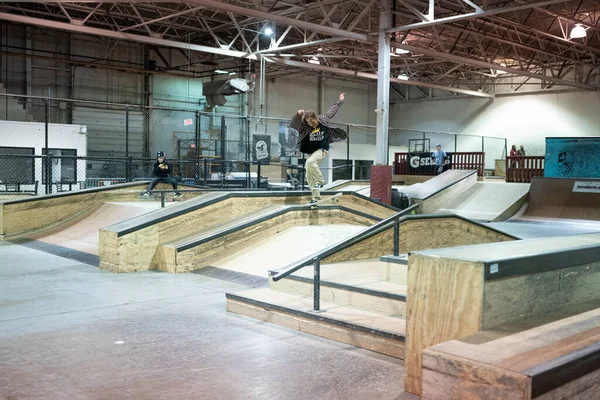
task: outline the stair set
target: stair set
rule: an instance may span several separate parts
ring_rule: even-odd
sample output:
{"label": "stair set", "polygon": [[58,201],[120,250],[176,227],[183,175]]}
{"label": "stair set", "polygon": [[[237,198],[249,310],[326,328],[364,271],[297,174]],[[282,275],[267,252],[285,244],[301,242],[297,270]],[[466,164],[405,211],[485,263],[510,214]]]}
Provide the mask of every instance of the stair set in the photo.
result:
{"label": "stair set", "polygon": [[314,266],[309,265],[287,276],[276,280],[277,271],[269,271],[269,288],[253,289],[227,294],[227,311],[247,316],[325,338],[399,358],[404,359],[405,347],[406,292],[408,255],[401,255],[362,260],[320,265],[320,287],[318,300],[316,300],[314,290]]}

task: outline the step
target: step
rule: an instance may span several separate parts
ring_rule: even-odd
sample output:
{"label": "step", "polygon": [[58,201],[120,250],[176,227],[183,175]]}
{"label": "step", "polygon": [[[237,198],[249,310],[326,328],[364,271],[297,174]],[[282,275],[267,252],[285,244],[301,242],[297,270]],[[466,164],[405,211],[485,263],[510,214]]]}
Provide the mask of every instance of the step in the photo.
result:
{"label": "step", "polygon": [[[406,286],[387,280],[387,265],[377,260],[363,260],[350,262],[321,265],[321,299],[339,305],[356,307],[372,311],[396,316],[404,318],[406,314]],[[314,268],[310,266],[276,282],[271,279],[269,283],[271,289],[285,293],[312,298],[313,292]]]}
{"label": "step", "polygon": [[326,301],[321,301],[321,312],[313,312],[313,299],[305,297],[296,296],[267,289],[255,289],[226,294],[228,311],[283,326],[300,331],[402,359],[405,353],[405,319],[369,311],[354,307],[337,305]]}

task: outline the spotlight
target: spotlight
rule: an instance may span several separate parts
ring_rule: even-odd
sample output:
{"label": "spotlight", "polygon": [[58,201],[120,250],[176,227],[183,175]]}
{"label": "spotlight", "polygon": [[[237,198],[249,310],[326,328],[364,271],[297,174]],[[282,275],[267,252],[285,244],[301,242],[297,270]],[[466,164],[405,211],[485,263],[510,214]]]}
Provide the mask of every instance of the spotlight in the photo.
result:
{"label": "spotlight", "polygon": [[273,31],[271,27],[266,27],[264,33],[266,34],[264,35],[271,36],[273,33]]}
{"label": "spotlight", "polygon": [[583,38],[587,36],[587,34],[586,30],[581,24],[577,24],[572,30],[570,34],[570,38]]}

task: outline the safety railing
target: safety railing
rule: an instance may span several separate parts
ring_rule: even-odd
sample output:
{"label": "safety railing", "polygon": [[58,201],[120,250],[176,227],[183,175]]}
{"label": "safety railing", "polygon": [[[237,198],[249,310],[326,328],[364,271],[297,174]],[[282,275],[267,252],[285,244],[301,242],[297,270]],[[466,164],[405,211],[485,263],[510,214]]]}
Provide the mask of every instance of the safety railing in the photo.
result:
{"label": "safety railing", "polygon": [[[394,174],[399,175],[418,175],[431,176],[436,174],[435,167],[431,162],[431,153],[427,152],[425,153],[395,153],[394,170]],[[471,170],[478,170],[478,176],[484,176],[485,172],[485,152],[448,152],[449,161],[448,168],[452,169]]]}
{"label": "safety railing", "polygon": [[351,237],[329,247],[316,254],[302,259],[286,267],[276,274],[272,276],[273,281],[278,281],[290,275],[307,266],[313,265],[314,269],[313,292],[313,307],[314,311],[320,311],[320,291],[321,275],[320,268],[321,260],[335,253],[361,241],[369,238],[388,229],[393,225],[394,229],[394,255],[399,255],[399,227],[401,218],[411,213],[419,207],[416,204],[402,210],[396,214],[375,224],[368,228],[359,232]]}
{"label": "safety railing", "polygon": [[506,158],[506,182],[530,183],[533,177],[538,176],[544,176],[545,160],[545,156],[515,156]]}

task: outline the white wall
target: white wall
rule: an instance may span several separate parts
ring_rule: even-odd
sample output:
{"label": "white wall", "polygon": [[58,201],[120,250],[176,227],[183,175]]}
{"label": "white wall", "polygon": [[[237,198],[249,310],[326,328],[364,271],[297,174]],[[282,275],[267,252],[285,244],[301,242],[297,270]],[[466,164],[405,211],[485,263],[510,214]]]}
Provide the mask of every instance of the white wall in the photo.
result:
{"label": "white wall", "polygon": [[[453,132],[473,135],[492,136],[507,138],[509,149],[512,144],[525,146],[528,155],[545,155],[545,138],[553,136],[597,136],[600,128],[600,94],[593,92],[570,92],[564,93],[498,97],[493,100],[481,99],[461,99],[398,103],[393,105],[391,115],[391,126],[412,129]],[[481,139],[459,138],[458,151],[474,151],[481,146]],[[486,140],[486,152],[493,148],[497,153],[498,141]]]}
{"label": "white wall", "polygon": [[[45,146],[45,126],[43,123],[8,121],[0,121],[0,147],[10,147],[31,148],[35,148],[35,155],[42,155],[42,151]],[[52,149],[75,149],[78,156],[86,157],[87,153],[87,142],[86,127],[81,125],[55,124],[48,124],[48,130],[49,134],[48,147]],[[36,159],[35,164],[35,180],[39,181],[38,192],[40,195],[45,193],[42,183],[42,166],[41,159]],[[86,180],[86,162],[77,162],[77,182]],[[60,169],[60,161],[52,167]],[[55,172],[53,176],[58,176]]]}

